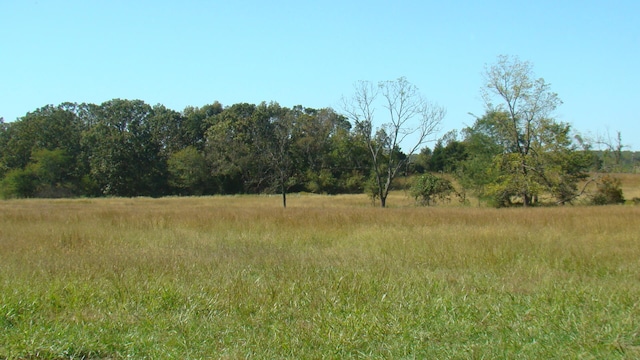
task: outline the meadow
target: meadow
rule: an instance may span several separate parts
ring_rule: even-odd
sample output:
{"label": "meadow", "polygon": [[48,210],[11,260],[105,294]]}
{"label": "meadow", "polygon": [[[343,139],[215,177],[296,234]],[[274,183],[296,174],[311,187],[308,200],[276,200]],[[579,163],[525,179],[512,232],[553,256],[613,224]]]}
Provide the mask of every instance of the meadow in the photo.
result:
{"label": "meadow", "polygon": [[390,209],[374,208],[365,196],[290,196],[288,209],[283,209],[278,196],[247,196],[147,199],[12,200],[0,202],[0,359],[118,359],[122,358],[319,359],[369,358],[378,359],[627,359],[640,358],[640,205],[494,209],[457,206],[415,208],[402,192],[389,198]]}

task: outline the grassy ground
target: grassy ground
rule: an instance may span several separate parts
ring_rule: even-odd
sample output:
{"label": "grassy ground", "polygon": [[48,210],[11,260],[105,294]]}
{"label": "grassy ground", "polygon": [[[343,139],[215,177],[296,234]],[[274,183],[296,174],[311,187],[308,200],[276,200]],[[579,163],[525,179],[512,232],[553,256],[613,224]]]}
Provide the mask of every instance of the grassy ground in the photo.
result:
{"label": "grassy ground", "polygon": [[614,174],[614,177],[619,178],[621,181],[623,193],[625,199],[630,200],[634,198],[640,198],[640,174],[620,173],[622,174]]}
{"label": "grassy ground", "polygon": [[20,359],[119,358],[431,358],[435,359],[504,358],[629,359],[640,358],[640,206],[570,207],[497,210],[471,207],[414,208],[401,192],[389,199],[390,209],[373,208],[365,196],[291,196],[287,210],[281,208],[279,196],[146,199],[0,201],[0,358]]}

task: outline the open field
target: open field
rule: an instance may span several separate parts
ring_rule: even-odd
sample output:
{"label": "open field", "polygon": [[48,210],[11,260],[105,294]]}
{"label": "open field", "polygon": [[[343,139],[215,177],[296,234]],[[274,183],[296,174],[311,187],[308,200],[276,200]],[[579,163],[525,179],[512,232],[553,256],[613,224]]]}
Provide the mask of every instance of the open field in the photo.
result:
{"label": "open field", "polygon": [[621,188],[623,191],[624,197],[628,201],[634,198],[640,198],[640,174],[621,173],[613,175],[621,180]]}
{"label": "open field", "polygon": [[631,359],[640,357],[640,206],[570,207],[495,210],[471,207],[414,208],[399,192],[389,199],[390,209],[373,208],[365,196],[290,196],[288,209],[281,209],[280,197],[254,196],[149,199],[27,200],[0,202],[0,358],[20,359],[119,358],[395,358],[437,359],[502,358]]}

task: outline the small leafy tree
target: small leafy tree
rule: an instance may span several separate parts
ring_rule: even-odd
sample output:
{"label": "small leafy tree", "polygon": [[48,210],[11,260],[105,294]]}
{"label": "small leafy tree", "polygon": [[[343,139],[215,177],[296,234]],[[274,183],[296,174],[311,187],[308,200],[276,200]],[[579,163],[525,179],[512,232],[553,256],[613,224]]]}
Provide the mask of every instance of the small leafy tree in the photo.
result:
{"label": "small leafy tree", "polygon": [[625,202],[625,201],[621,187],[621,180],[610,175],[606,175],[602,177],[597,185],[596,193],[594,195],[591,201],[592,205],[600,205],[621,204]]}
{"label": "small leafy tree", "polygon": [[429,206],[437,200],[443,201],[455,191],[455,190],[452,184],[449,180],[427,173],[417,177],[413,184],[410,191],[411,195],[415,199],[417,203],[423,206]]}
{"label": "small leafy tree", "polygon": [[37,189],[37,177],[32,171],[23,169],[13,169],[7,173],[0,183],[0,197],[5,199],[16,198],[25,198],[34,197]]}
{"label": "small leafy tree", "polygon": [[14,169],[8,172],[4,178],[0,183],[0,195],[4,198],[19,198],[42,197],[50,198],[69,197],[77,194],[79,180],[72,177],[70,173],[73,167],[71,157],[67,156],[65,151],[61,149],[50,150],[44,149],[34,150],[31,160],[24,169]]}

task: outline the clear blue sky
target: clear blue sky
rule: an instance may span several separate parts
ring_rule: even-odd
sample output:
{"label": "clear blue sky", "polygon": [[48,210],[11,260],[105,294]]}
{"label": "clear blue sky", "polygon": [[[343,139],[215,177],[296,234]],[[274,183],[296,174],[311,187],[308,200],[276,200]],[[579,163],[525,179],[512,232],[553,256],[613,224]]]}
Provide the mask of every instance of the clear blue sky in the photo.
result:
{"label": "clear blue sky", "polygon": [[442,130],[459,129],[474,122],[469,112],[480,115],[485,111],[479,94],[484,66],[494,62],[499,54],[516,56],[533,64],[537,76],[545,78],[565,103],[555,115],[582,133],[591,135],[622,132],[623,143],[640,151],[640,1],[546,1],[385,1],[311,0],[279,1],[216,1],[192,0],[170,1],[0,0],[0,115],[8,122],[49,103],[56,105],[64,101],[100,103],[113,98],[140,99],[152,105],[160,103],[179,112],[189,105],[201,106],[217,100],[226,106],[241,102],[276,101],[284,106],[333,107],[340,111],[341,96],[351,94],[357,80],[391,80],[403,76],[419,87],[424,96],[448,109]]}

